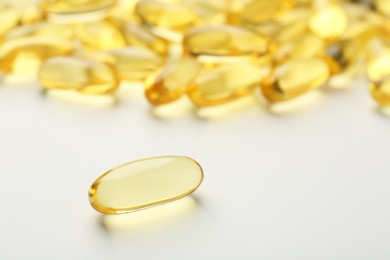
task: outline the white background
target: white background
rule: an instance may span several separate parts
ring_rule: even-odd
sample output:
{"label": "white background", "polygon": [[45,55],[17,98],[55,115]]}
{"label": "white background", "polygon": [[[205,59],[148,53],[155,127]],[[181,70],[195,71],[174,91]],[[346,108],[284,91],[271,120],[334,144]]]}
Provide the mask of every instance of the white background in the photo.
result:
{"label": "white background", "polygon": [[[237,108],[228,115],[218,118],[215,111],[197,112],[175,109],[180,114],[170,119],[161,118],[161,112],[152,109],[137,90],[123,91],[118,103],[111,107],[92,107],[47,97],[36,86],[20,87],[0,86],[0,154],[1,170],[0,193],[0,259],[240,259],[293,260],[390,259],[390,118],[378,110],[369,95],[366,85],[362,82],[350,89],[341,91],[329,91],[309,107],[287,115],[275,115],[253,100],[251,106],[239,103]],[[87,196],[89,185],[103,172],[122,163],[141,158],[168,154],[187,155],[199,161],[205,172],[205,181],[194,195],[181,202],[128,215],[104,217],[90,207]]]}

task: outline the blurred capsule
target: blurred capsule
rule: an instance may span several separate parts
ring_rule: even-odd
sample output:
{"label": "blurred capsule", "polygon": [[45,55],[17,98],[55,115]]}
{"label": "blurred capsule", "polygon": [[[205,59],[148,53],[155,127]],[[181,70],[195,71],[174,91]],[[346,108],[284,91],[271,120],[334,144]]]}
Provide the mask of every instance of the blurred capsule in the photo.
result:
{"label": "blurred capsule", "polygon": [[151,49],[159,54],[164,56],[168,54],[169,45],[167,41],[150,33],[150,32],[146,30],[142,27],[138,25],[134,24],[127,24],[123,30],[124,32],[124,36],[128,45],[133,46],[145,47]]}
{"label": "blurred capsule", "polygon": [[118,87],[119,81],[114,70],[109,66],[103,63],[85,59],[73,57],[58,56],[45,61],[39,72],[39,82],[45,89],[70,90],[79,92],[85,94],[99,95],[106,94],[113,94]]}
{"label": "blurred capsule", "polygon": [[230,64],[222,65],[210,71],[206,70],[201,73],[196,80],[193,85],[188,88],[188,95],[194,104],[200,107],[219,105],[231,101],[249,94],[255,89],[266,75],[264,71],[258,66],[249,63],[237,64]]}
{"label": "blurred capsule", "polygon": [[24,37],[39,36],[43,36],[59,38],[63,38],[69,40],[73,39],[73,30],[69,26],[65,25],[55,24],[45,22],[37,23],[19,26],[8,32],[5,37],[5,40],[7,40]]}
{"label": "blurred capsule", "polygon": [[35,72],[39,67],[43,61],[50,57],[58,55],[65,55],[70,54],[73,50],[73,46],[69,41],[59,37],[35,36],[37,37],[23,37],[9,40],[0,45],[0,71],[7,74],[20,73],[28,73]]}
{"label": "blurred capsule", "polygon": [[368,41],[366,49],[367,50],[366,59],[366,72],[368,77],[371,81],[376,82],[381,80],[385,77],[390,76],[390,40],[380,37],[376,37],[378,38],[373,38]]}
{"label": "blurred capsule", "polygon": [[106,17],[111,7],[115,4],[116,0],[85,0],[81,1],[73,0],[43,0],[41,6],[42,10],[47,13],[48,17],[51,22],[62,23],[76,23],[81,22],[94,21],[102,19]]}
{"label": "blurred capsule", "polygon": [[163,62],[163,59],[156,53],[146,48],[140,47],[127,47],[113,50],[96,52],[95,53],[87,54],[87,56],[97,60],[108,64],[114,68],[117,72],[120,79],[124,80],[135,81],[140,81],[144,80],[147,76],[159,69]]}
{"label": "blurred capsule", "polygon": [[324,39],[329,40],[336,40],[340,38],[347,29],[348,21],[347,15],[337,1],[333,0],[313,0],[313,13],[309,20],[309,27],[315,34]]}
{"label": "blurred capsule", "polygon": [[228,5],[227,0],[212,0],[214,1],[206,0],[182,0],[182,2],[188,3],[196,14],[198,15],[201,24],[206,24],[210,25],[214,24],[221,24],[227,21],[228,11]]}
{"label": "blurred capsule", "polygon": [[371,83],[370,88],[372,97],[381,105],[384,106],[390,106],[390,76],[388,76],[381,79]]}
{"label": "blurred capsule", "polygon": [[363,42],[358,39],[353,39],[349,40],[345,40],[330,44],[327,48],[326,53],[326,59],[330,67],[331,72],[333,75],[342,73],[347,70],[350,66],[354,65],[362,58],[363,54],[362,48],[364,47]]}
{"label": "blurred capsule", "polygon": [[327,81],[330,75],[329,67],[325,61],[319,58],[311,58],[307,59],[298,59],[290,60],[275,68],[273,74],[262,83],[261,88],[264,97],[271,103],[285,101],[295,98],[309,91],[320,87]]}
{"label": "blurred capsule", "polygon": [[24,1],[4,1],[0,2],[0,15],[1,19],[0,28],[0,41],[6,33],[12,29],[20,25],[33,23],[38,22],[44,19],[44,15],[39,8],[37,2],[29,0]]}
{"label": "blurred capsule", "polygon": [[193,29],[185,35],[184,42],[184,46],[185,52],[195,56],[253,56],[259,56],[266,53],[268,44],[268,39],[261,35],[247,29],[228,25],[220,25],[216,26],[204,26]]}
{"label": "blurred capsule", "polygon": [[198,16],[190,6],[184,2],[178,2],[151,0],[140,0],[136,6],[135,11],[142,23],[147,26],[156,34],[164,38],[175,41],[181,41],[181,34],[198,23]]}
{"label": "blurred capsule", "polygon": [[388,0],[373,0],[374,4],[374,8],[384,15],[388,17],[390,17],[390,1]]}
{"label": "blurred capsule", "polygon": [[146,83],[147,88],[145,94],[150,103],[154,105],[159,105],[169,103],[178,99],[185,93],[187,92],[187,88],[191,85],[201,70],[201,66],[195,59],[187,57],[172,63],[167,66],[156,76],[149,77]]}
{"label": "blurred capsule", "polygon": [[109,17],[123,22],[135,22],[135,14],[134,16],[135,8],[136,3],[137,5],[138,0],[117,0],[117,3],[110,9],[109,13]]}
{"label": "blurred capsule", "polygon": [[291,7],[291,1],[287,0],[275,0],[271,1],[267,0],[253,0],[248,3],[241,8],[240,15],[241,23],[245,25],[252,24],[259,24],[266,21],[274,19],[278,17]]}
{"label": "blurred capsule", "polygon": [[97,21],[79,24],[75,25],[75,33],[77,37],[80,41],[87,49],[94,50],[106,50],[119,48],[125,46],[126,42],[124,37],[120,30],[114,23],[109,20],[100,20],[102,21]]}

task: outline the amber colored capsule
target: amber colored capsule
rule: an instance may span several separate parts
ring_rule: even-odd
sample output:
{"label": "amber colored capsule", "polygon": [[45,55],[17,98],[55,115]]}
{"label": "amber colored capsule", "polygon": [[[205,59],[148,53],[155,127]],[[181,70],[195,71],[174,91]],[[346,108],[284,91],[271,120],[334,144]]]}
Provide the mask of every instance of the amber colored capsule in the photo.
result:
{"label": "amber colored capsule", "polygon": [[266,21],[271,20],[279,16],[288,9],[291,5],[290,1],[286,0],[268,1],[270,0],[252,0],[247,4],[243,6],[240,12],[240,16],[242,24],[259,24]]}
{"label": "amber colored capsule", "polygon": [[332,74],[340,74],[346,70],[352,65],[359,61],[360,58],[362,58],[363,52],[362,53],[363,44],[360,39],[353,39],[349,40],[345,40],[330,44],[327,49],[325,58],[328,62]]}
{"label": "amber colored capsule", "polygon": [[169,103],[178,99],[185,93],[186,93],[187,89],[193,82],[201,70],[201,66],[195,59],[187,57],[177,61],[167,66],[159,73],[155,76],[150,76],[146,82],[146,89],[145,94],[150,103],[154,105],[159,105]]}
{"label": "amber colored capsule", "polygon": [[366,67],[366,72],[369,79],[373,82],[381,81],[384,78],[390,76],[390,40],[383,38],[372,38],[367,42]]}
{"label": "amber colored capsule", "polygon": [[127,47],[113,50],[96,52],[88,55],[90,57],[99,61],[107,63],[115,69],[119,75],[120,79],[132,81],[140,81],[144,80],[147,76],[159,69],[163,62],[163,59],[156,53],[146,48],[133,46],[135,47]]}
{"label": "amber colored capsule", "polygon": [[203,180],[203,170],[197,162],[190,158],[182,156],[159,156],[135,161],[124,164],[108,171],[94,181],[89,190],[89,200],[92,207],[99,212],[106,214],[120,214],[127,213],[160,205],[180,199],[192,193],[199,187]]}
{"label": "amber colored capsule", "polygon": [[36,71],[44,60],[50,57],[58,55],[69,55],[73,50],[73,46],[69,41],[62,38],[58,38],[43,36],[37,36],[35,37],[23,37],[9,40],[0,45],[0,71],[7,74],[20,73],[27,73]]}
{"label": "amber colored capsule", "polygon": [[320,87],[327,81],[330,75],[328,64],[323,59],[317,58],[310,58],[308,59],[300,59],[290,60],[275,68],[274,71],[270,77],[263,81],[261,85],[261,89],[264,96],[271,103],[290,100],[291,99],[299,96],[309,91]]}
{"label": "amber colored capsule", "polygon": [[376,11],[377,10],[381,13],[388,17],[390,17],[390,2],[387,0],[373,0]]}
{"label": "amber colored capsule", "polygon": [[57,56],[45,61],[40,69],[38,77],[40,83],[45,89],[49,90],[51,89],[76,91],[85,94],[99,95],[104,94],[111,94],[118,88],[119,80],[114,70],[109,66],[103,63],[85,59],[73,57]]}
{"label": "amber colored capsule", "polygon": [[66,23],[74,23],[79,22],[94,21],[99,20],[106,17],[111,7],[115,4],[116,0],[85,0],[81,1],[73,0],[43,0],[41,6],[42,10],[47,13],[49,20],[53,22]]}
{"label": "amber colored capsule", "polygon": [[164,38],[172,40],[181,40],[181,34],[193,26],[198,23],[198,16],[190,6],[184,2],[176,2],[152,0],[140,0],[136,6],[135,12],[143,24],[149,27],[158,35]]}
{"label": "amber colored capsule", "polygon": [[75,33],[77,37],[80,41],[87,49],[94,50],[105,50],[114,49],[122,47],[126,45],[126,41],[123,35],[118,27],[113,23],[108,20],[103,20],[99,21],[96,21],[85,23],[75,25]]}
{"label": "amber colored capsule", "polygon": [[370,88],[372,97],[381,105],[384,106],[390,106],[390,76],[388,76],[370,84]]}
{"label": "amber colored capsule", "polygon": [[247,29],[228,25],[219,25],[215,26],[202,26],[189,31],[184,38],[184,48],[186,52],[194,56],[259,56],[266,53],[268,44],[268,39],[261,35]]}
{"label": "amber colored capsule", "polygon": [[73,31],[68,25],[54,24],[45,22],[37,23],[19,26],[8,32],[5,37],[5,40],[7,40],[24,37],[39,36],[43,36],[59,38],[63,38],[69,40],[73,39]]}
{"label": "amber colored capsule", "polygon": [[169,47],[168,42],[159,37],[154,35],[142,27],[135,24],[126,24],[124,30],[124,36],[128,45],[132,46],[136,46],[145,47],[153,50],[163,56],[167,55]]}
{"label": "amber colored capsule", "polygon": [[313,3],[313,13],[309,20],[309,27],[313,33],[324,39],[329,40],[336,40],[340,38],[346,30],[348,23],[348,19],[346,13],[338,3],[337,1],[333,0],[314,0]]}
{"label": "amber colored capsule", "polygon": [[266,75],[265,71],[261,67],[248,63],[238,64],[230,64],[222,65],[210,71],[206,70],[202,72],[195,81],[188,89],[188,95],[194,104],[200,107],[210,106],[222,104],[236,99],[249,94],[255,89]]}

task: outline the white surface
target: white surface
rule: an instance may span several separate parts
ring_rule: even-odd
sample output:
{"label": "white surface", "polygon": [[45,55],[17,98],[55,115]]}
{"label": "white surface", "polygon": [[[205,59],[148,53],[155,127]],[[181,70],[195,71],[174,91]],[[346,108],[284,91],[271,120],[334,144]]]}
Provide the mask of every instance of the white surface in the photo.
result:
{"label": "white surface", "polygon": [[[258,104],[221,119],[209,121],[189,115],[173,120],[162,120],[153,115],[150,108],[140,95],[132,95],[114,107],[97,109],[61,102],[46,98],[34,87],[20,88],[0,87],[0,157],[1,163],[0,200],[0,255],[1,259],[240,259],[294,260],[390,259],[390,119],[377,112],[363,83],[351,90],[330,92],[318,103],[296,114],[281,116],[272,115]],[[127,161],[163,154],[187,155],[198,160],[205,170],[205,181],[196,193],[196,206],[174,206],[173,214],[143,211],[135,215],[121,216],[122,224],[116,219],[103,217],[89,206],[87,195],[89,185],[104,171]]]}

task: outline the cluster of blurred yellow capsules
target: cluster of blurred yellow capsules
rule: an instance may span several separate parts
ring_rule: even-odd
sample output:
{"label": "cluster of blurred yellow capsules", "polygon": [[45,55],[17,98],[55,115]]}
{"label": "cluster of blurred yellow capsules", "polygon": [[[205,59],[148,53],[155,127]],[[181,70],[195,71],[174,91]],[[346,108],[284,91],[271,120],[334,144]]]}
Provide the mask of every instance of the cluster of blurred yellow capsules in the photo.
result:
{"label": "cluster of blurred yellow capsules", "polygon": [[88,95],[111,95],[116,92],[121,81],[144,82],[146,99],[153,105],[167,104],[187,95],[195,106],[203,107],[223,104],[253,93],[258,90],[269,104],[291,100],[333,82],[351,83],[354,76],[366,74],[371,84],[372,97],[381,105],[390,105],[390,0],[175,0],[79,0],[48,0],[40,1],[2,0],[0,4],[0,71],[4,78],[27,74],[35,75],[44,89],[70,91]]}

